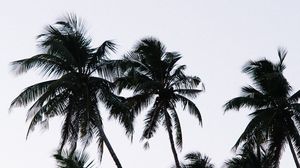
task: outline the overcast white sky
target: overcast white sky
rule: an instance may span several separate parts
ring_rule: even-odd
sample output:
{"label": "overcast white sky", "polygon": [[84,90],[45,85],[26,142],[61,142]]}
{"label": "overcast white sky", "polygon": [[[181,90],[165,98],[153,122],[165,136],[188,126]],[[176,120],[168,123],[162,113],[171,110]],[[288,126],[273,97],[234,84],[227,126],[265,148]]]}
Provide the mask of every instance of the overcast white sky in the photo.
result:
{"label": "overcast white sky", "polygon": [[[0,157],[1,167],[14,168],[55,168],[55,163],[51,156],[59,143],[60,127],[60,119],[52,120],[49,131],[43,132],[37,129],[26,142],[25,137],[28,124],[25,123],[26,109],[14,109],[12,113],[8,113],[9,105],[13,98],[26,87],[42,79],[35,73],[17,77],[10,73],[9,62],[32,56],[38,53],[36,45],[36,36],[41,33],[47,24],[51,24],[67,12],[73,12],[86,20],[88,31],[93,40],[94,46],[101,44],[104,40],[113,39],[119,44],[119,55],[127,51],[141,38],[147,36],[153,36],[158,38],[166,45],[168,50],[182,52],[183,58],[180,63],[187,65],[187,73],[201,77],[206,86],[206,92],[199,96],[195,101],[201,111],[204,122],[203,129],[197,124],[197,120],[184,111],[180,114],[183,131],[183,150],[178,156],[182,159],[185,154],[191,151],[199,151],[210,156],[217,167],[221,167],[225,160],[232,156],[231,148],[249,121],[247,114],[251,111],[247,110],[237,112],[231,111],[223,115],[222,105],[229,99],[239,95],[241,86],[251,83],[246,75],[241,73],[241,67],[250,59],[255,59],[266,57],[272,60],[277,60],[276,49],[281,46],[289,50],[286,62],[287,67],[285,74],[295,90],[300,88],[300,80],[299,76],[300,68],[300,1],[282,0],[253,0],[249,1],[233,0],[153,0],[149,1],[139,0],[93,0],[50,0],[45,1],[37,0],[1,1],[0,10],[1,29],[0,34],[0,75],[2,80],[0,89],[0,135]],[[124,168],[167,168],[173,163],[173,159],[167,135],[162,126],[150,143],[150,150],[144,151],[139,140],[141,135],[143,115],[136,124],[136,132],[133,144],[124,135],[124,130],[113,120],[104,122],[107,134]],[[288,147],[287,147],[281,162],[281,168],[290,168],[295,167]],[[101,167],[106,168],[115,167],[109,153],[105,151]],[[96,145],[90,145],[89,152],[92,158],[97,160]],[[107,118],[104,110],[101,115]]]}

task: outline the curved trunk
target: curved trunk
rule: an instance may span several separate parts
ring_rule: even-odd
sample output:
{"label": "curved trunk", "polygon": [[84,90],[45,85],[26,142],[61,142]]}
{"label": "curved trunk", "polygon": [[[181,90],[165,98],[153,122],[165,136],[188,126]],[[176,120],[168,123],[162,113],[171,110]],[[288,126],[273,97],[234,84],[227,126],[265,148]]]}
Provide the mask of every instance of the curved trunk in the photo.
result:
{"label": "curved trunk", "polygon": [[[170,125],[170,121],[169,119],[166,119],[167,126],[167,130],[169,137],[171,147],[173,155],[175,162],[176,168],[181,168],[180,163],[178,159],[177,153],[176,151],[175,144],[173,138],[172,131],[170,127],[171,123]],[[167,116],[165,117],[167,118]]]}
{"label": "curved trunk", "polygon": [[122,168],[121,164],[111,145],[105,134],[103,129],[101,125],[98,125],[98,129],[103,140],[109,152],[115,163],[118,168]]}
{"label": "curved trunk", "polygon": [[293,158],[297,168],[300,168],[300,165],[298,160],[297,157],[295,150],[294,150],[292,142],[290,137],[288,134],[287,139],[288,143],[293,156]]}

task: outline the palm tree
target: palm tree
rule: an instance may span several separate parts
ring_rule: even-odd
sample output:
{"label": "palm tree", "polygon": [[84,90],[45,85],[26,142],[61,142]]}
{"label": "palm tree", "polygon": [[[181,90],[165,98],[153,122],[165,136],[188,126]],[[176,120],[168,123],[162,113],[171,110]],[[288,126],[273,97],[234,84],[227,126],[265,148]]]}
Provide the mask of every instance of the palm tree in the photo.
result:
{"label": "palm tree", "polygon": [[203,155],[199,152],[192,152],[185,155],[185,160],[189,162],[185,163],[182,163],[181,166],[183,168],[214,168],[215,166],[209,162],[212,160],[207,156],[205,155]]}
{"label": "palm tree", "polygon": [[89,158],[87,154],[82,152],[81,153],[76,151],[74,153],[70,153],[67,151],[61,151],[63,152],[58,152],[52,156],[55,158],[55,159],[57,163],[58,168],[93,168],[93,161],[90,161],[89,163]]}
{"label": "palm tree", "polygon": [[259,131],[264,133],[265,138],[268,142],[269,156],[272,157],[273,167],[278,167],[280,158],[286,142],[288,142],[291,151],[297,168],[300,168],[299,162],[296,155],[300,156],[300,138],[297,125],[300,125],[300,106],[298,102],[300,95],[300,90],[293,94],[291,94],[292,88],[284,76],[282,71],[286,68],[283,62],[287,53],[285,50],[278,50],[279,62],[277,63],[273,63],[266,59],[255,61],[249,61],[243,69],[243,72],[249,74],[254,83],[253,86],[247,86],[242,88],[242,95],[231,100],[225,104],[225,111],[232,109],[238,110],[243,107],[253,108],[255,111],[250,114],[251,120],[250,122],[238,140],[235,146],[236,147],[243,142],[246,142],[249,137]]}
{"label": "palm tree", "polygon": [[[188,76],[184,74],[185,65],[176,65],[182,56],[176,52],[167,52],[165,46],[158,40],[154,38],[145,38],[138,42],[133,51],[126,55],[118,68],[122,70],[122,76],[115,81],[119,88],[119,93],[124,89],[133,90],[133,96],[126,99],[127,106],[131,107],[134,116],[140,113],[142,109],[150,105],[154,101],[144,120],[145,124],[141,140],[150,139],[156,131],[159,124],[163,125],[167,131],[176,165],[179,168],[180,165],[175,147],[175,144],[173,136],[173,130],[176,130],[176,146],[181,149],[182,145],[182,136],[181,127],[176,108],[176,103],[178,102],[182,103],[184,109],[188,108],[188,111],[198,119],[201,125],[202,121],[200,112],[194,103],[189,99],[187,97],[195,98],[202,90],[195,89],[201,82],[199,78],[195,76]],[[146,142],[144,147],[148,147],[148,142]]]}
{"label": "palm tree", "polygon": [[[110,60],[108,58],[109,53],[115,51],[115,43],[106,40],[103,44],[96,48],[91,48],[91,39],[87,37],[85,28],[83,22],[74,15],[70,15],[62,19],[52,26],[50,25],[46,28],[46,32],[38,36],[39,42],[39,46],[42,50],[42,53],[29,58],[16,61],[12,63],[13,69],[16,74],[23,74],[34,68],[39,69],[46,76],[50,77],[51,79],[28,87],[15,98],[11,103],[11,107],[26,106],[32,102],[34,103],[29,109],[27,113],[27,119],[30,123],[27,135],[32,131],[37,124],[44,126],[48,125],[49,119],[56,116],[63,116],[64,118],[61,134],[61,143],[59,149],[61,152],[66,143],[70,143],[70,150],[75,150],[79,139],[84,142],[84,145],[88,145],[93,136],[98,138],[100,157],[101,160],[104,142],[118,168],[122,167],[103,129],[102,120],[98,106],[98,102],[104,103],[107,108],[116,109],[121,109],[121,98],[113,94],[114,84],[108,80],[113,76],[113,69],[109,69]],[[133,131],[132,126],[125,113],[118,113],[117,119],[124,125],[128,134]]]}

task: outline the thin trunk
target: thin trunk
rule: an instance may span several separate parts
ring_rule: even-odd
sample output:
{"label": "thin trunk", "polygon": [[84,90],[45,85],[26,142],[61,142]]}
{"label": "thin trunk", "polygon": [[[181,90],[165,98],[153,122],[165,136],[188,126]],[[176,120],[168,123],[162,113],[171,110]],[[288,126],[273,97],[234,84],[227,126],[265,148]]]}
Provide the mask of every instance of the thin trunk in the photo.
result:
{"label": "thin trunk", "polygon": [[294,150],[292,142],[290,137],[288,134],[287,139],[288,143],[293,156],[293,158],[297,168],[300,168],[300,165],[298,160],[297,157],[295,150]]}
{"label": "thin trunk", "polygon": [[[101,117],[99,112],[96,116],[97,120],[96,123],[97,121],[98,132],[99,130],[100,135],[104,142],[115,163],[117,167],[118,168],[122,168],[121,164],[119,160],[110,143],[103,129],[102,124],[100,124],[101,122]],[[87,104],[87,107],[92,107],[88,104]],[[87,88],[87,93],[89,93],[88,89]],[[88,103],[90,103],[92,102],[88,101]],[[86,97],[90,97],[89,95]],[[91,99],[87,99],[89,100]]]}
{"label": "thin trunk", "polygon": [[177,168],[181,168],[180,163],[178,159],[177,153],[176,151],[175,144],[173,138],[172,131],[170,127],[170,120],[168,119],[166,119],[167,125],[167,130],[169,137],[171,147],[175,162],[175,164]]}
{"label": "thin trunk", "polygon": [[118,168],[122,168],[121,164],[111,145],[105,134],[103,129],[101,125],[98,125],[98,129],[101,135],[101,137],[103,140],[107,148],[111,155],[111,156],[113,159],[115,163]]}

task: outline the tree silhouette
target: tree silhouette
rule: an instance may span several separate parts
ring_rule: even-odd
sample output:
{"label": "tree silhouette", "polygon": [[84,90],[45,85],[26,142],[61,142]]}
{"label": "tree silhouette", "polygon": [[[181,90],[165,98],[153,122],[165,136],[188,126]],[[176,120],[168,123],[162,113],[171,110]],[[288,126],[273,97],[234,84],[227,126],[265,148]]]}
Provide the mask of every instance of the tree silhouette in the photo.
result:
{"label": "tree silhouette", "polygon": [[[167,131],[176,165],[179,168],[180,166],[175,146],[173,135],[173,130],[176,130],[176,144],[180,149],[182,146],[182,134],[181,127],[176,106],[177,102],[181,103],[185,109],[189,109],[187,110],[198,119],[200,124],[202,123],[201,115],[196,105],[189,99],[187,97],[194,98],[203,90],[195,89],[201,82],[199,78],[195,76],[188,76],[184,74],[185,65],[177,65],[177,62],[181,59],[181,55],[176,52],[167,52],[165,46],[158,40],[154,38],[146,38],[139,41],[132,52],[124,56],[124,58],[118,66],[122,72],[122,76],[116,80],[116,83],[119,87],[119,93],[124,89],[133,90],[133,96],[126,99],[126,105],[130,107],[134,116],[140,113],[142,109],[151,105],[151,109],[147,113],[144,121],[145,123],[142,140],[149,139],[153,136],[157,129],[159,124],[163,125]],[[146,142],[144,147],[148,147],[148,142]]]}
{"label": "tree silhouette", "polygon": [[[254,84],[253,86],[247,86],[242,88],[242,96],[234,98],[225,104],[225,111],[232,109],[238,110],[243,107],[248,107],[255,110],[250,114],[251,120],[250,122],[238,140],[235,146],[236,147],[243,142],[245,142],[253,135],[258,132],[262,132],[268,142],[269,148],[268,146],[269,152],[268,156],[272,158],[273,163],[272,167],[278,167],[280,158],[286,142],[287,141],[292,152],[295,163],[298,168],[300,167],[297,157],[300,155],[300,138],[297,125],[299,125],[300,121],[299,113],[300,111],[300,106],[298,102],[300,95],[300,91],[298,91],[292,95],[291,94],[292,88],[284,76],[282,71],[286,68],[283,62],[287,53],[285,50],[278,50],[279,62],[277,63],[273,63],[267,59],[263,59],[256,61],[249,61],[243,69],[243,72],[249,74]],[[293,144],[295,148],[294,150]]]}
{"label": "tree silhouette", "polygon": [[188,163],[181,163],[181,167],[184,168],[213,168],[215,167],[211,162],[210,164],[211,160],[208,156],[204,155],[203,155],[199,152],[192,152],[185,155],[185,161]]}
{"label": "tree silhouette", "polygon": [[[102,120],[98,106],[98,102],[102,102],[109,109],[127,110],[121,104],[121,98],[113,94],[114,84],[108,80],[114,75],[114,70],[107,66],[111,63],[108,58],[108,54],[115,51],[115,43],[106,40],[103,44],[96,48],[91,48],[91,39],[87,37],[84,23],[74,15],[70,15],[56,22],[56,24],[47,26],[45,33],[38,36],[39,42],[39,46],[42,51],[42,53],[29,58],[16,61],[12,63],[13,71],[17,74],[22,74],[31,69],[37,69],[41,71],[43,75],[51,78],[49,80],[29,86],[12,101],[11,107],[26,106],[33,102],[27,113],[27,120],[31,120],[27,135],[32,131],[37,124],[44,126],[48,125],[49,119],[56,116],[63,116],[64,118],[61,134],[61,143],[59,149],[61,152],[66,143],[69,143],[70,149],[74,151],[77,145],[77,141],[80,140],[87,146],[93,137],[97,137],[99,146],[100,159],[101,161],[104,142],[116,164],[120,168],[121,165],[103,129]],[[117,117],[121,124],[125,127],[128,134],[133,131],[132,126],[125,113],[118,113]]]}
{"label": "tree silhouette", "polygon": [[52,156],[55,158],[55,159],[57,163],[58,168],[93,168],[93,161],[90,161],[89,163],[89,156],[85,153],[82,152],[80,153],[76,151],[72,152],[74,153],[70,153],[67,151],[61,151],[63,152],[58,152]]}

